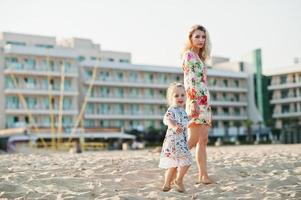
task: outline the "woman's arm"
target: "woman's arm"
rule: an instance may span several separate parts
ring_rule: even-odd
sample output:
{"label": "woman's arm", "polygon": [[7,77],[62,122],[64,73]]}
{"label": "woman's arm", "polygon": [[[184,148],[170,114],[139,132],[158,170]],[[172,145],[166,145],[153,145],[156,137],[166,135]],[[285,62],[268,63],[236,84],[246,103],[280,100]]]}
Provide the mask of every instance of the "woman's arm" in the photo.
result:
{"label": "woman's arm", "polygon": [[197,60],[195,56],[192,52],[191,52],[188,51],[183,54],[182,66],[184,75],[184,82],[186,87],[185,88],[189,103],[189,107],[188,112],[189,117],[193,118],[198,116],[200,111],[199,112],[199,107],[196,100],[197,94],[196,79],[197,81],[196,73],[195,69]]}

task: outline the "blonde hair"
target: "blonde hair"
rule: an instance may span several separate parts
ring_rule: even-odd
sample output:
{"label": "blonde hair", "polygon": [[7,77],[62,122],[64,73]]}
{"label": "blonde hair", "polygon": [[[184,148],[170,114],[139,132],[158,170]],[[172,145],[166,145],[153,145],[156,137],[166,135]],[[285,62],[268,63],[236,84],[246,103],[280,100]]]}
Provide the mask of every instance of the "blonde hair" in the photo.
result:
{"label": "blonde hair", "polygon": [[183,84],[178,82],[173,82],[175,83],[171,83],[168,88],[167,91],[166,95],[167,103],[170,107],[172,100],[171,102],[173,92],[175,88],[183,88],[185,92],[184,84],[183,86]]}
{"label": "blonde hair", "polygon": [[206,38],[204,47],[201,50],[200,48],[199,54],[198,54],[201,60],[204,61],[208,60],[210,58],[211,50],[211,43],[208,31],[207,32],[206,28],[200,25],[195,25],[190,28],[187,37],[188,35],[187,40],[183,50],[182,55],[183,57],[184,52],[190,50],[192,50],[192,44],[191,39],[193,34],[196,30],[203,31],[205,34]]}

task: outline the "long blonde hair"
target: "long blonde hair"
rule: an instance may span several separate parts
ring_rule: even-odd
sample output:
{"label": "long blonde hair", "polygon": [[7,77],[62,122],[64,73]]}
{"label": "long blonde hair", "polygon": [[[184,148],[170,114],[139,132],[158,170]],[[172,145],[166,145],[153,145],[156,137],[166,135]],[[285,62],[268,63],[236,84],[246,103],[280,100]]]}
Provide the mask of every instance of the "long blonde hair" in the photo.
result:
{"label": "long blonde hair", "polygon": [[203,31],[205,34],[206,38],[204,47],[201,50],[200,48],[199,54],[198,54],[201,60],[204,61],[208,60],[210,58],[211,50],[211,43],[208,31],[207,32],[206,28],[200,25],[195,25],[190,28],[190,29],[187,36],[188,36],[187,39],[185,46],[183,50],[182,55],[183,57],[184,52],[190,50],[192,50],[192,44],[191,40],[193,33],[197,30]]}

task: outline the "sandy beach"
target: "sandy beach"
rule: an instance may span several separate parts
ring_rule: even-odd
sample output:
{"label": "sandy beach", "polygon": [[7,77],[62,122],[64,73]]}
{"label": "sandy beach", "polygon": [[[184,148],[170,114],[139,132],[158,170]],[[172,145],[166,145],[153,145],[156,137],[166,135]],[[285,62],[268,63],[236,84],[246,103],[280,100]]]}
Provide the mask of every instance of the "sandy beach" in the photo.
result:
{"label": "sandy beach", "polygon": [[301,199],[301,145],[255,145],[248,146],[208,147],[208,156],[209,176],[215,180],[217,184],[207,185],[194,185],[197,178],[197,169],[195,161],[185,178],[186,193],[180,194],[174,188],[169,192],[160,192],[163,181],[164,170],[158,168],[159,153],[155,153],[150,150],[134,151],[112,151],[86,152],[79,154],[73,154],[65,152],[45,152],[28,154],[0,154],[0,199],[128,199],[254,199]]}

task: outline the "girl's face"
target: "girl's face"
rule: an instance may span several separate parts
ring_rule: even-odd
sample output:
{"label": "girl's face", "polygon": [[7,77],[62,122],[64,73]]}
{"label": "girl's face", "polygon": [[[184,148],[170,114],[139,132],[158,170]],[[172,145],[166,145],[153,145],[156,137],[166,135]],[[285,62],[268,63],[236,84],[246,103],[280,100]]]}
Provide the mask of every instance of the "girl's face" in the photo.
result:
{"label": "girl's face", "polygon": [[196,30],[195,30],[192,35],[191,38],[191,42],[192,48],[197,49],[202,49],[204,47],[206,40],[206,35],[204,31]]}
{"label": "girl's face", "polygon": [[171,99],[171,103],[173,106],[177,106],[184,107],[184,106],[186,102],[186,93],[183,87],[177,87],[175,88],[174,88]]}

